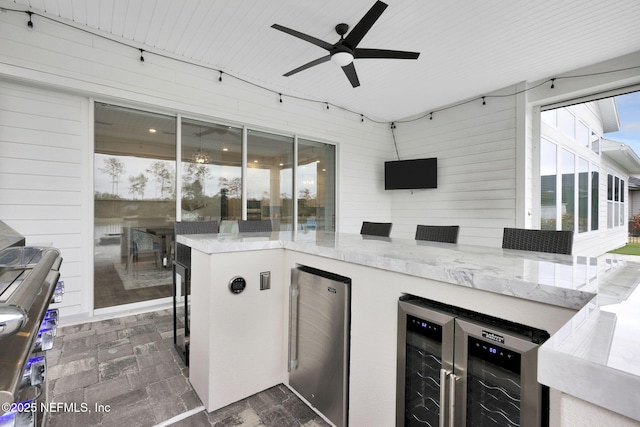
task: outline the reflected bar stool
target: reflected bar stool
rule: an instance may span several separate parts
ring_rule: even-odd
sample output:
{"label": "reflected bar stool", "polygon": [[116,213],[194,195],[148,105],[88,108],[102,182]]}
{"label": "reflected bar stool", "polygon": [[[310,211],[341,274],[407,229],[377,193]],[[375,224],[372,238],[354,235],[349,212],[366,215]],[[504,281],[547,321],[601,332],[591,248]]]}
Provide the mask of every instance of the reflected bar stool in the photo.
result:
{"label": "reflected bar stool", "polygon": [[449,243],[457,243],[459,231],[459,226],[444,226],[422,225],[417,225],[415,237],[415,240]]}
{"label": "reflected bar stool", "polygon": [[571,255],[573,240],[573,231],[537,230],[530,229],[504,228],[502,249],[511,249],[551,253],[564,254]]}
{"label": "reflected bar stool", "polygon": [[[175,241],[175,257],[173,263],[173,308],[174,333],[173,335],[174,345],[187,367],[189,364],[189,337],[190,333],[189,322],[188,295],[190,294],[190,278],[191,256],[191,248]],[[204,221],[202,222],[175,222],[174,227],[175,235],[198,234],[215,234],[219,232],[219,225],[217,221]],[[183,342],[178,343],[177,310],[177,290],[178,282],[176,278],[178,274],[184,280],[184,290],[183,294],[184,302],[184,333]]]}
{"label": "reflected bar stool", "polygon": [[247,232],[272,232],[272,224],[271,220],[238,220],[238,229],[240,233]]}
{"label": "reflected bar stool", "polygon": [[389,237],[391,231],[392,223],[369,222],[363,221],[360,233],[362,235],[374,236]]}

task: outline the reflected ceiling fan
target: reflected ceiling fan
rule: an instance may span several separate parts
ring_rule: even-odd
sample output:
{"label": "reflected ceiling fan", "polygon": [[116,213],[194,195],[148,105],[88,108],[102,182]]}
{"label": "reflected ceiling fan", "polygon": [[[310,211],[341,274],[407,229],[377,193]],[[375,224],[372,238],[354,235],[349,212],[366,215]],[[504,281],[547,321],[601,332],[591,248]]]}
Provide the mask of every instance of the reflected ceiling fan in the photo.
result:
{"label": "reflected ceiling fan", "polygon": [[353,63],[354,59],[372,58],[393,59],[418,59],[419,52],[362,48],[356,47],[385,10],[388,5],[381,1],[377,1],[347,35],[349,28],[348,24],[343,23],[336,25],[335,30],[341,38],[334,45],[314,37],[274,23],[271,27],[306,41],[327,50],[329,54],[303,65],[284,74],[287,77],[330,60],[340,66],[354,88],[360,86],[359,80]]}

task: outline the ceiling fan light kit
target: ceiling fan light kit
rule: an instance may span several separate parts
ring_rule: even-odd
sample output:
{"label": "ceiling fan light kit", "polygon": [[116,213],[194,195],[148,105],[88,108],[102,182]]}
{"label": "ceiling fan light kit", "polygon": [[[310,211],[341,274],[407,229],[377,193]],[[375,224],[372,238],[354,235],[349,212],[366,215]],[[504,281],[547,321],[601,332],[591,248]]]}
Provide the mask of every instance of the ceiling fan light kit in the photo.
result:
{"label": "ceiling fan light kit", "polygon": [[331,56],[331,61],[335,63],[337,65],[341,67],[345,66],[353,62],[354,58],[353,54],[345,51],[343,52],[337,52]]}
{"label": "ceiling fan light kit", "polygon": [[355,59],[415,59],[419,58],[419,52],[412,52],[380,49],[358,48],[357,46],[388,6],[383,1],[377,1],[348,34],[349,26],[344,23],[336,25],[335,30],[341,39],[333,45],[322,40],[278,24],[272,24],[273,28],[313,44],[328,51],[328,55],[318,58],[284,74],[287,77],[330,60],[340,66],[354,88],[360,86],[359,80],[353,63]]}

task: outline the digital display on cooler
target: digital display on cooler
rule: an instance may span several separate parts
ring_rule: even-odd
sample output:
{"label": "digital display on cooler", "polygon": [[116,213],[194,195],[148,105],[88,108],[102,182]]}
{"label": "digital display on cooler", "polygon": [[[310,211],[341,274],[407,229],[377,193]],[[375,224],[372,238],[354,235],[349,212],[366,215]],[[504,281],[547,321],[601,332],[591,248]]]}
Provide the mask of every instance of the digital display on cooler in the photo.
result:
{"label": "digital display on cooler", "polygon": [[421,335],[430,338],[439,342],[443,341],[442,340],[442,326],[438,324],[434,323],[409,315],[407,315],[407,330],[412,331]]}
{"label": "digital display on cooler", "polygon": [[503,347],[472,337],[468,337],[468,350],[469,356],[476,357],[492,364],[501,367],[517,374],[520,374],[521,368],[521,354]]}

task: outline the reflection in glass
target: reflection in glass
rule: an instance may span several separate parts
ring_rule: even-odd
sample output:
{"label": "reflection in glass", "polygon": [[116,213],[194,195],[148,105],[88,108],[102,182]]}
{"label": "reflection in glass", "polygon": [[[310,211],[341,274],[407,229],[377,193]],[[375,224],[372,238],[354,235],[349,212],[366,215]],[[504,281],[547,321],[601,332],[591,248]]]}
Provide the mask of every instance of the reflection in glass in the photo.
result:
{"label": "reflection in glass", "polygon": [[561,162],[562,174],[562,190],[561,194],[562,206],[562,230],[568,230],[573,231],[575,228],[575,172],[575,154],[563,149],[562,152]]}
{"label": "reflection in glass", "polygon": [[94,203],[94,309],[170,296],[172,279],[170,265],[172,232],[175,215],[175,139],[176,119],[172,117],[104,104],[95,103]]}
{"label": "reflection in glass", "polygon": [[335,231],[335,146],[317,142],[298,139],[298,165],[296,174],[298,197],[298,228],[303,230],[314,229],[329,231]]}
{"label": "reflection in glass", "polygon": [[578,210],[579,214],[578,223],[578,232],[584,232],[588,231],[588,217],[589,203],[588,205],[589,191],[588,187],[589,183],[589,162],[583,158],[579,158],[578,161],[579,172],[578,179]]}
{"label": "reflection in glass", "polygon": [[181,128],[182,184],[181,217],[182,221],[210,221],[237,220],[242,218],[242,129],[228,126],[183,119]]}
{"label": "reflection in glass", "polygon": [[541,230],[556,230],[556,202],[557,192],[556,188],[557,174],[557,146],[544,138],[541,141],[540,163],[541,185]]}
{"label": "reflection in glass", "polygon": [[598,209],[599,203],[599,167],[592,164],[591,179],[591,230],[598,230],[599,226],[599,213]]}
{"label": "reflection in glass", "polygon": [[260,131],[250,130],[247,136],[247,220],[262,220],[271,219],[274,231],[283,230],[291,230],[293,225],[293,153],[294,139],[290,137],[277,135]]}

